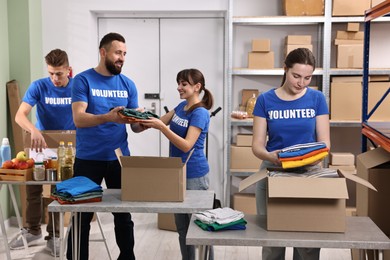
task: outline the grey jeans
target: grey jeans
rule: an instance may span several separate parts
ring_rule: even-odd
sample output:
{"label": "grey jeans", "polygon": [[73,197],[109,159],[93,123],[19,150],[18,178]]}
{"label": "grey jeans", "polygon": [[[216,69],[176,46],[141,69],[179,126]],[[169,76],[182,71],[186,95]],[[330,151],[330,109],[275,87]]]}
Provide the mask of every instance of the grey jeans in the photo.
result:
{"label": "grey jeans", "polygon": [[[266,178],[258,182],[257,182],[255,191],[256,199],[257,215],[267,215],[267,199],[268,183]],[[294,248],[293,253],[293,260],[318,260],[320,256],[320,248]],[[262,252],[262,260],[285,260],[285,247],[263,247]],[[260,171],[261,170],[274,165],[268,161],[263,161],[260,167]]]}

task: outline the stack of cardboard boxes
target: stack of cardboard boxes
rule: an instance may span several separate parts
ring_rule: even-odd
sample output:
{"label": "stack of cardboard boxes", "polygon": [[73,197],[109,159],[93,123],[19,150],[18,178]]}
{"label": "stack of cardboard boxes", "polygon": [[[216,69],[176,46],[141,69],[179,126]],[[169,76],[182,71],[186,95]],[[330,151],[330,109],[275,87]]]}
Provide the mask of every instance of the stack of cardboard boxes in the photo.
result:
{"label": "stack of cardboard boxes", "polygon": [[293,50],[299,48],[306,48],[310,50],[311,51],[313,51],[313,46],[311,41],[312,41],[311,35],[289,35],[287,36],[286,37],[285,46],[286,46],[285,50],[285,54],[286,56]]}
{"label": "stack of cardboard boxes", "polygon": [[[329,158],[329,168],[337,169],[346,173],[351,174],[356,174],[355,159],[354,154],[346,152],[331,152]],[[350,180],[347,180],[348,198],[346,202],[347,210],[346,214],[350,216],[356,215],[356,183]]]}
{"label": "stack of cardboard boxes", "polygon": [[248,68],[251,69],[270,69],[274,68],[274,53],[271,49],[270,45],[270,39],[253,39],[252,42],[252,51],[248,53]]}
{"label": "stack of cardboard boxes", "polygon": [[364,32],[359,30],[359,23],[347,23],[347,31],[337,31],[336,39],[335,40],[335,44],[337,48],[337,61],[336,68],[362,68],[363,64],[363,54]]}

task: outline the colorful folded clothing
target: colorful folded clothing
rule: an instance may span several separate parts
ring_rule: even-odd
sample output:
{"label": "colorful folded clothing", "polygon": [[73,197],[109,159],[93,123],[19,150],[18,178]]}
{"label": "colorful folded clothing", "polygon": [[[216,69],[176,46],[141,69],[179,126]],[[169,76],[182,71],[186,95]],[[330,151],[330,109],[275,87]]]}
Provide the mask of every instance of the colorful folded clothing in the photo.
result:
{"label": "colorful folded clothing", "polygon": [[284,169],[301,167],[307,165],[309,165],[324,158],[328,155],[328,152],[324,152],[317,154],[308,158],[302,159],[303,160],[283,161],[281,162]]}
{"label": "colorful folded clothing", "polygon": [[55,188],[57,193],[67,194],[70,196],[75,196],[89,192],[100,191],[102,192],[102,187],[94,182],[88,178],[83,176],[77,176],[58,183]]}
{"label": "colorful folded clothing", "polygon": [[312,151],[300,156],[288,157],[280,157],[279,159],[281,162],[286,161],[293,161],[300,160],[311,157],[317,154],[324,152],[328,152],[329,150],[329,148],[323,148],[316,150]]}
{"label": "colorful folded clothing", "polygon": [[224,224],[213,223],[209,224],[203,223],[203,222],[199,220],[195,220],[194,222],[201,228],[206,231],[210,231],[229,230],[245,230],[246,228],[247,221],[243,218],[236,221],[230,223]]}
{"label": "colorful folded clothing", "polygon": [[305,155],[311,152],[316,151],[320,149],[327,148],[326,144],[323,142],[315,142],[311,143],[299,144],[287,147],[282,149],[280,153],[278,154],[279,158],[287,158],[300,156]]}
{"label": "colorful folded clothing", "polygon": [[154,117],[155,118],[159,118],[159,116],[149,111],[147,111],[141,112],[134,109],[125,108],[123,109],[118,111],[118,114],[122,116],[130,119],[149,119]]}

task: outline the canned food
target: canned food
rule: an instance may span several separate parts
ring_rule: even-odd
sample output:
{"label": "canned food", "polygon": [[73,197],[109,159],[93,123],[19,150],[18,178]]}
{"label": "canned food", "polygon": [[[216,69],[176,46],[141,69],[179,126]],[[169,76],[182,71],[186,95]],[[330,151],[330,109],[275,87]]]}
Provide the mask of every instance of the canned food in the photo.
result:
{"label": "canned food", "polygon": [[46,169],[46,181],[56,181],[57,179],[57,169],[53,168],[49,168],[51,169]]}

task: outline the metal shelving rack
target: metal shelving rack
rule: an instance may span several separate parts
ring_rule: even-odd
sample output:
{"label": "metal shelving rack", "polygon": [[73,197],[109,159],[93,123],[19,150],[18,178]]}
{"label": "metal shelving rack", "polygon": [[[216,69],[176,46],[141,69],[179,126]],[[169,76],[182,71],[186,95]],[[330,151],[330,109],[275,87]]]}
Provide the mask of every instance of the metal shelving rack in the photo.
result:
{"label": "metal shelving rack", "polygon": [[390,17],[384,17],[390,14],[390,0],[381,3],[373,8],[366,11],[364,18],[365,29],[364,46],[364,52],[363,75],[363,87],[362,110],[362,152],[367,151],[367,137],[375,143],[380,145],[390,153],[390,122],[372,123],[368,123],[368,120],[388,95],[390,92],[390,87],[387,91],[369,113],[368,110],[368,89],[369,65],[370,34],[371,22],[375,19],[376,21],[381,20],[385,20]]}
{"label": "metal shelving rack", "polygon": [[[314,75],[322,76],[322,91],[326,98],[328,105],[329,103],[330,77],[336,75],[363,75],[363,69],[339,69],[330,67],[331,61],[332,27],[332,23],[365,22],[364,17],[332,17],[332,0],[325,0],[324,12],[324,16],[302,16],[296,17],[290,16],[250,17],[233,17],[233,0],[229,0],[228,31],[228,41],[227,45],[228,51],[228,77],[227,81],[228,85],[228,93],[226,97],[228,111],[232,111],[233,106],[232,101],[233,82],[232,78],[236,76],[274,76],[283,75],[283,68],[260,70],[256,70],[245,68],[233,68],[233,28],[235,25],[258,26],[271,25],[276,26],[303,25],[311,25],[309,24],[319,25],[319,37],[321,37],[322,43],[321,47],[322,51],[322,68],[316,68]],[[226,159],[225,164],[226,173],[225,198],[225,205],[230,206],[230,195],[231,176],[246,176],[252,174],[249,172],[234,172],[230,171],[230,148],[232,136],[232,127],[245,126],[253,126],[253,120],[236,120],[228,117],[227,122],[227,144],[225,148]],[[361,126],[361,122],[357,122],[331,121],[331,127],[357,127]],[[370,69],[368,73],[379,75],[390,74],[390,68],[388,69]],[[375,20],[378,22],[390,22],[390,17],[381,17]]]}

